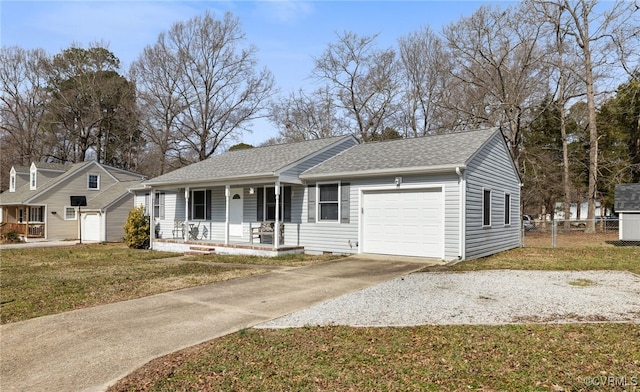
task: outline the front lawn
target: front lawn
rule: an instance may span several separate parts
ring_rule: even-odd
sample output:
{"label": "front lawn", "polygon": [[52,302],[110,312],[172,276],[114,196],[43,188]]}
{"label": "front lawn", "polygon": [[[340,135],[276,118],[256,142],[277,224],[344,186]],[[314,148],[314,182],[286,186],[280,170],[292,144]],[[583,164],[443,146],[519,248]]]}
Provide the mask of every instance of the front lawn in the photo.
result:
{"label": "front lawn", "polygon": [[[523,390],[527,391],[640,390],[640,325],[636,324],[564,324],[424,326],[400,328],[354,328],[341,326],[275,330],[251,329],[232,334],[152,361],[115,385],[108,391],[171,391],[175,390],[294,391],[405,391],[428,390],[466,391],[471,390],[498,391]],[[594,246],[561,249],[529,248],[517,249],[480,260],[461,263],[444,269],[452,271],[497,269],[591,270],[595,269],[622,270],[640,273],[640,247],[616,247],[601,243]]]}

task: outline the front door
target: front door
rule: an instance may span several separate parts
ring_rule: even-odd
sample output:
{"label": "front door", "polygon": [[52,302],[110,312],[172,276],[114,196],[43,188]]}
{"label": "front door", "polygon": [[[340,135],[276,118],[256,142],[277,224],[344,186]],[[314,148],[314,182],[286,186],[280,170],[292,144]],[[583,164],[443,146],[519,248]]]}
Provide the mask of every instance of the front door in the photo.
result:
{"label": "front door", "polygon": [[229,235],[236,237],[242,237],[243,206],[243,189],[239,188],[233,189],[233,187],[230,191],[229,230]]}

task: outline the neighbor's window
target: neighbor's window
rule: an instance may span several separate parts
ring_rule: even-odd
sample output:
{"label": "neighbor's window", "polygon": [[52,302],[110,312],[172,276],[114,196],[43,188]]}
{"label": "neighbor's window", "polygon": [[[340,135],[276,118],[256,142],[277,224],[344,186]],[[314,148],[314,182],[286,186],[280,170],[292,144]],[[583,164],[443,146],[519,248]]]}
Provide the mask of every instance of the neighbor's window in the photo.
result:
{"label": "neighbor's window", "polygon": [[505,193],[504,198],[504,225],[510,225],[510,224],[511,204],[510,206],[511,200],[510,195],[509,193]]}
{"label": "neighbor's window", "polygon": [[31,171],[30,174],[30,190],[35,190],[37,185],[37,172],[35,171]]}
{"label": "neighbor's window", "polygon": [[492,193],[490,189],[484,189],[483,192],[483,226],[491,226],[491,193]]}
{"label": "neighbor's window", "polygon": [[43,211],[44,207],[30,207],[29,210],[29,221],[32,222],[44,222],[43,217]]}
{"label": "neighbor's window", "polygon": [[89,174],[88,177],[88,189],[92,189],[96,190],[99,189],[99,175],[95,174]]}
{"label": "neighbor's window", "polygon": [[64,214],[65,220],[76,220],[77,218],[77,209],[74,207],[65,207],[65,212]]}
{"label": "neighbor's window", "polygon": [[339,183],[333,183],[331,184],[322,184],[318,185],[318,190],[319,194],[318,201],[318,213],[320,221],[339,221]]}

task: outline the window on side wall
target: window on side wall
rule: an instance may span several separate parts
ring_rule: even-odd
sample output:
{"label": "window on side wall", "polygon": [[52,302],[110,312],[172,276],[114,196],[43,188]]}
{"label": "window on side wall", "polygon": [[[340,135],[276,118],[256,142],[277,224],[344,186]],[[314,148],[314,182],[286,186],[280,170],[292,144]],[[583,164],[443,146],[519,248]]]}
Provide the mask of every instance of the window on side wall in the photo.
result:
{"label": "window on side wall", "polygon": [[335,222],[339,221],[340,201],[340,192],[338,183],[332,183],[328,184],[318,184],[318,213],[319,221],[324,221]]}
{"label": "window on side wall", "polygon": [[64,211],[64,219],[67,220],[77,220],[77,210],[75,207],[71,207],[67,206]]}
{"label": "window on side wall", "polygon": [[511,215],[511,198],[509,193],[505,193],[504,198],[504,225],[509,225],[511,224],[510,219],[511,221],[510,213]]}
{"label": "window on side wall", "polygon": [[491,226],[491,201],[492,193],[490,189],[484,189],[483,192],[483,208],[482,212],[483,226]]}

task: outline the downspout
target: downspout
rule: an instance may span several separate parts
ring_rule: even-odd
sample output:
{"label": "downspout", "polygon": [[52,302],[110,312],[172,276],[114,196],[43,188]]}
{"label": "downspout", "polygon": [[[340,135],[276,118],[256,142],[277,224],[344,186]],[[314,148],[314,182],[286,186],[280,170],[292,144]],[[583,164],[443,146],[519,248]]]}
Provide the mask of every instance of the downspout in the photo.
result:
{"label": "downspout", "polygon": [[459,215],[460,219],[459,228],[459,251],[458,260],[465,260],[466,226],[466,184],[465,173],[459,168],[461,167],[456,167],[455,171],[459,178],[459,204]]}

